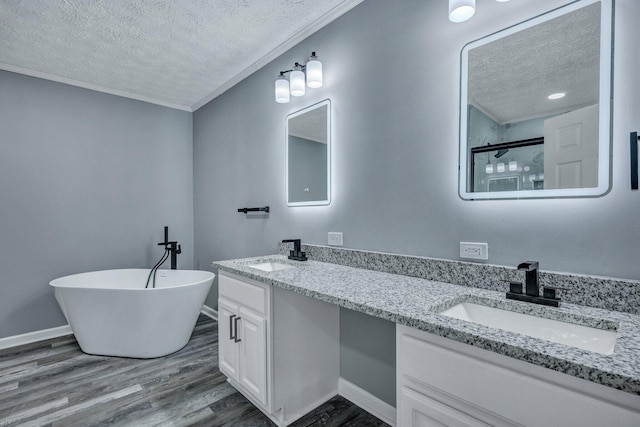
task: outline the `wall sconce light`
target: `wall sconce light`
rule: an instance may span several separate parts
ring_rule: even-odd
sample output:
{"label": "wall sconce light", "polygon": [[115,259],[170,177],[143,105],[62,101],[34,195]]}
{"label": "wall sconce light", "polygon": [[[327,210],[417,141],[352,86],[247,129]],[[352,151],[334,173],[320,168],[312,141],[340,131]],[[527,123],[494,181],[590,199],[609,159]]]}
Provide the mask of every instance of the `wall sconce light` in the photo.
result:
{"label": "wall sconce light", "polygon": [[278,78],[275,83],[275,90],[276,102],[281,103],[288,103],[290,100],[289,82],[283,72],[281,72]]}
{"label": "wall sconce light", "polygon": [[[290,100],[290,96],[303,96],[306,90],[306,86],[313,88],[317,88],[321,87],[323,83],[322,68],[322,64],[316,55],[313,51],[306,64],[302,65],[296,62],[293,68],[289,70],[280,71],[279,75],[275,83],[275,92],[276,102],[281,103],[288,103]],[[289,79],[286,78],[289,73]]]}

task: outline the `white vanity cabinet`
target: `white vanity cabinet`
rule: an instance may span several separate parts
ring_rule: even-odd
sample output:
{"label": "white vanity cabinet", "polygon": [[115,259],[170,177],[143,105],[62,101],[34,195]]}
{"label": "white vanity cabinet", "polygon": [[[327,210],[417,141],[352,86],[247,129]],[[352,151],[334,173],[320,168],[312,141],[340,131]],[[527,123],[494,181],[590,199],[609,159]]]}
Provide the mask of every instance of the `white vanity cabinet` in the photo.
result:
{"label": "white vanity cabinet", "polygon": [[265,314],[257,312],[248,307],[240,305],[224,298],[219,298],[219,362],[220,370],[229,378],[238,383],[262,405],[267,405],[267,349],[266,344],[267,328],[267,319]]}
{"label": "white vanity cabinet", "polygon": [[397,325],[396,334],[397,378],[397,414],[399,427],[448,426],[590,426],[640,426],[640,397],[491,352],[444,338],[402,325]]}
{"label": "white vanity cabinet", "polygon": [[286,426],[337,394],[339,373],[339,307],[289,291],[271,286],[223,271],[219,271],[219,298],[218,302],[219,332],[219,368],[227,377],[229,382],[279,426]]}

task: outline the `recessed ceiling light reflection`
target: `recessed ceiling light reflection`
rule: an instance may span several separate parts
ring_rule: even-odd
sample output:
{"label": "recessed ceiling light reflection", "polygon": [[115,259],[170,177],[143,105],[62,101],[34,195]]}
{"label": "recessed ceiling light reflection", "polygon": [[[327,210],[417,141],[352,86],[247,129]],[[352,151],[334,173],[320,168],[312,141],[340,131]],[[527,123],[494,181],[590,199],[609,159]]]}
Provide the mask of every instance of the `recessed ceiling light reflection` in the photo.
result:
{"label": "recessed ceiling light reflection", "polygon": [[567,95],[566,94],[565,92],[557,92],[559,93],[554,93],[548,96],[548,99],[553,100],[555,100],[563,98]]}

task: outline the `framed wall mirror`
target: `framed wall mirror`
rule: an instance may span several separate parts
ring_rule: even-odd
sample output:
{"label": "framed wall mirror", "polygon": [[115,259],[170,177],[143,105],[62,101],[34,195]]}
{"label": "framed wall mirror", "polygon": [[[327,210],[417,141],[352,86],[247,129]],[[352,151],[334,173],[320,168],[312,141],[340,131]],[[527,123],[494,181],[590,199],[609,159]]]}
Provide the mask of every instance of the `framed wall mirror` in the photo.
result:
{"label": "framed wall mirror", "polygon": [[291,114],[286,118],[286,193],[288,206],[302,206],[325,205],[330,204],[331,184],[330,159],[331,155],[331,103],[328,99]]}
{"label": "framed wall mirror", "polygon": [[611,0],[580,0],[465,45],[461,54],[459,194],[464,200],[564,197],[595,197],[605,195],[610,190],[611,158],[612,36],[613,20]]}

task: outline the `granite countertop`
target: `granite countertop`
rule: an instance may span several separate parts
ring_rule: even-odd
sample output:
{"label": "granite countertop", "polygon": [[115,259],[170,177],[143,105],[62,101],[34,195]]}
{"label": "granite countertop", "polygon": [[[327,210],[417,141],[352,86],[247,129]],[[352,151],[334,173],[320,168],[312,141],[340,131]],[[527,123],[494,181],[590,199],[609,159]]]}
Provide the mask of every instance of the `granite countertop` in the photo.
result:
{"label": "granite countertop", "polygon": [[[345,266],[308,260],[304,262],[291,261],[281,255],[213,262],[214,266],[222,270],[311,297],[349,309],[422,330],[457,341],[478,347],[640,396],[640,316],[626,313],[564,303],[558,308],[548,307],[505,299],[504,292],[500,292]],[[437,313],[463,301],[476,302],[514,311],[606,329],[617,329],[618,335],[613,354],[605,355],[447,317]],[[271,272],[262,271],[248,266],[266,262],[275,262],[292,265],[293,268]]]}

